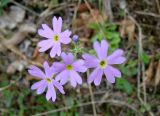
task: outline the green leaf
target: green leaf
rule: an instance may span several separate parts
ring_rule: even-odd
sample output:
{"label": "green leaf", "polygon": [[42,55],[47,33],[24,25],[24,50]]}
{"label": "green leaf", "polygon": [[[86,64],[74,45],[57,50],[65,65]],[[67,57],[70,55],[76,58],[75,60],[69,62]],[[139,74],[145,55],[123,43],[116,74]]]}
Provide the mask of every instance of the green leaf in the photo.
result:
{"label": "green leaf", "polygon": [[5,99],[4,98],[4,102],[7,108],[9,108],[11,105],[13,101],[12,101],[15,94],[15,92],[11,92],[10,90],[5,90],[3,94]]}
{"label": "green leaf", "polygon": [[148,64],[150,60],[149,56],[145,53],[143,52],[140,58],[141,58],[142,61],[146,64]]}
{"label": "green leaf", "polygon": [[88,27],[92,29],[97,30],[99,29],[99,25],[95,23],[92,23],[88,24]]}
{"label": "green leaf", "polygon": [[130,104],[134,103],[134,99],[130,98],[128,98],[127,102]]}
{"label": "green leaf", "polygon": [[58,3],[58,0],[52,0],[52,4],[54,5],[58,5],[59,1]]}
{"label": "green leaf", "polygon": [[89,54],[96,55],[96,54],[95,50],[92,49],[88,51]]}
{"label": "green leaf", "polygon": [[121,90],[125,92],[129,95],[132,94],[133,90],[133,87],[132,86],[126,79],[122,78],[117,78],[116,87]]}
{"label": "green leaf", "polygon": [[103,38],[104,40],[104,38],[103,34],[99,32],[99,33],[92,37],[91,41],[94,42],[98,40],[101,41]]}
{"label": "green leaf", "polygon": [[5,6],[9,3],[9,0],[1,0],[0,2],[0,6],[4,7]]}
{"label": "green leaf", "polygon": [[143,114],[145,111],[149,111],[151,108],[150,104],[142,104],[140,108],[140,110]]}
{"label": "green leaf", "polygon": [[160,54],[159,52],[156,56],[156,59],[159,60],[160,60]]}
{"label": "green leaf", "polygon": [[60,116],[67,116],[67,113],[62,111],[60,112]]}
{"label": "green leaf", "polygon": [[117,25],[112,24],[111,26],[110,24],[108,28],[107,26],[107,30],[110,31],[115,31],[117,29]]}
{"label": "green leaf", "polygon": [[68,106],[74,106],[74,100],[70,97],[69,97],[65,99],[65,105]]}

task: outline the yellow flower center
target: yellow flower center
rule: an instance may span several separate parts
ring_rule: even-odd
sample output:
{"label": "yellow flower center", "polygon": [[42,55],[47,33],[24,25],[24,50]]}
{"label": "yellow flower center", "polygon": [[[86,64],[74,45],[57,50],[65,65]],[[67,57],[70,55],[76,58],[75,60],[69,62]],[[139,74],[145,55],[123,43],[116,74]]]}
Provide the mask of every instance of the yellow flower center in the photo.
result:
{"label": "yellow flower center", "polygon": [[46,83],[51,83],[51,80],[49,78],[45,78],[45,80],[48,82]]}
{"label": "yellow flower center", "polygon": [[56,33],[53,38],[54,42],[58,42],[59,38],[59,37]]}
{"label": "yellow flower center", "polygon": [[99,64],[100,68],[104,69],[107,65],[107,61],[103,60],[99,62]]}
{"label": "yellow flower center", "polygon": [[72,65],[67,65],[66,68],[68,70],[72,70],[73,69]]}

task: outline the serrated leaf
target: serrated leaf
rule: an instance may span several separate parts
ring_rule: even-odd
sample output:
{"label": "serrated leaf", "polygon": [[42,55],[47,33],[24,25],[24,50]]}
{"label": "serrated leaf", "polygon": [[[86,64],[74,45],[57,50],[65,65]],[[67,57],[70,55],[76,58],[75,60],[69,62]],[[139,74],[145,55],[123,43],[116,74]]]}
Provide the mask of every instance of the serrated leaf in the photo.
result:
{"label": "serrated leaf", "polygon": [[133,87],[132,86],[126,79],[122,78],[117,78],[116,87],[121,90],[125,92],[129,95],[132,94],[133,90]]}

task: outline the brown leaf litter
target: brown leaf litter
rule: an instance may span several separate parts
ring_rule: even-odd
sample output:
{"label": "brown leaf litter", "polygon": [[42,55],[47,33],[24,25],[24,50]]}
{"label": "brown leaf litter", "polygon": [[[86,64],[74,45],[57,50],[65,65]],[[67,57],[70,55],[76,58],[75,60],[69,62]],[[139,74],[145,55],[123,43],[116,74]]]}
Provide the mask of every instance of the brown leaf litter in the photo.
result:
{"label": "brown leaf litter", "polygon": [[16,27],[19,22],[20,24],[23,20],[25,16],[25,10],[24,10],[21,8],[17,6],[13,5],[10,7],[10,9],[9,13],[5,14],[1,16],[0,17],[0,27],[1,29],[6,28],[12,29]]}
{"label": "brown leaf litter", "polygon": [[128,40],[128,47],[130,47],[134,44],[135,40],[135,24],[132,20],[128,19],[125,19],[121,22],[119,30],[120,34],[120,35],[122,38],[126,38],[127,36]]}
{"label": "brown leaf litter", "polygon": [[29,33],[35,33],[36,31],[36,26],[34,24],[30,23],[29,24],[25,23],[27,24],[22,24],[19,28],[18,32],[14,33],[12,37],[9,39],[3,39],[0,44],[0,51],[3,51],[4,49],[3,45],[4,46],[11,46],[16,45],[23,41]]}
{"label": "brown leaf litter", "polygon": [[157,62],[156,62],[152,60],[150,63],[148,68],[145,73],[145,78],[147,85],[156,86],[158,86],[160,83],[160,60]]}

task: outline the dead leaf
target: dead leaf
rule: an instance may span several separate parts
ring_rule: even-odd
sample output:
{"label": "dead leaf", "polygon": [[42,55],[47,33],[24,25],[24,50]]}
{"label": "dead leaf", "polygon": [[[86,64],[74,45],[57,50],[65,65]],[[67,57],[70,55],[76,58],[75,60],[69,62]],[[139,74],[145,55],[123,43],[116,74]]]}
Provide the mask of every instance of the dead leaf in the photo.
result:
{"label": "dead leaf", "polygon": [[85,12],[80,14],[80,16],[86,25],[93,23],[103,23],[104,21],[107,17],[101,13],[100,12],[99,10],[95,9],[93,9],[92,12],[94,14],[94,18],[91,14],[92,13]]}
{"label": "dead leaf", "polygon": [[41,64],[46,60],[44,59],[49,59],[47,54],[46,56],[45,53],[41,53],[38,51],[38,47],[36,48],[35,49],[32,56],[32,60],[37,62]]}
{"label": "dead leaf", "polygon": [[[106,16],[101,13],[100,12],[100,11],[96,9],[92,9],[92,14],[94,14],[94,17],[92,16],[90,12],[86,11],[87,12],[80,12],[78,16],[73,23],[73,30],[77,33],[78,33],[79,36],[84,38],[88,39],[93,35],[94,31],[94,30],[89,28],[88,25],[95,23],[95,24],[100,23],[102,23],[102,25],[107,18]],[[84,41],[82,42],[88,42],[86,41],[88,40]]]}
{"label": "dead leaf", "polygon": [[155,77],[155,85],[157,86],[160,82],[160,60],[159,60],[156,72]]}
{"label": "dead leaf", "polygon": [[154,67],[154,62],[153,59],[150,63],[148,68],[145,73],[145,80],[147,84],[149,84],[153,83],[153,77],[152,79],[153,75]]}
{"label": "dead leaf", "polygon": [[158,62],[151,61],[149,66],[145,73],[145,80],[147,84],[148,85],[157,86],[160,82],[160,61]]}
{"label": "dead leaf", "polygon": [[[85,3],[84,3],[80,4],[80,5],[78,9],[79,14],[80,13],[83,12],[88,11],[88,7],[87,6]],[[77,7],[79,6],[74,6]],[[90,3],[90,5],[91,5],[91,4]]]}
{"label": "dead leaf", "polygon": [[122,38],[126,38],[127,36],[128,40],[128,47],[131,47],[132,46],[134,42],[135,32],[135,24],[132,20],[128,19],[126,19],[122,21],[120,27],[119,32],[120,30],[120,35]]}
{"label": "dead leaf", "polygon": [[38,58],[39,53],[38,49],[40,48],[36,47],[33,53],[32,58],[32,59],[36,59],[37,56]]}

